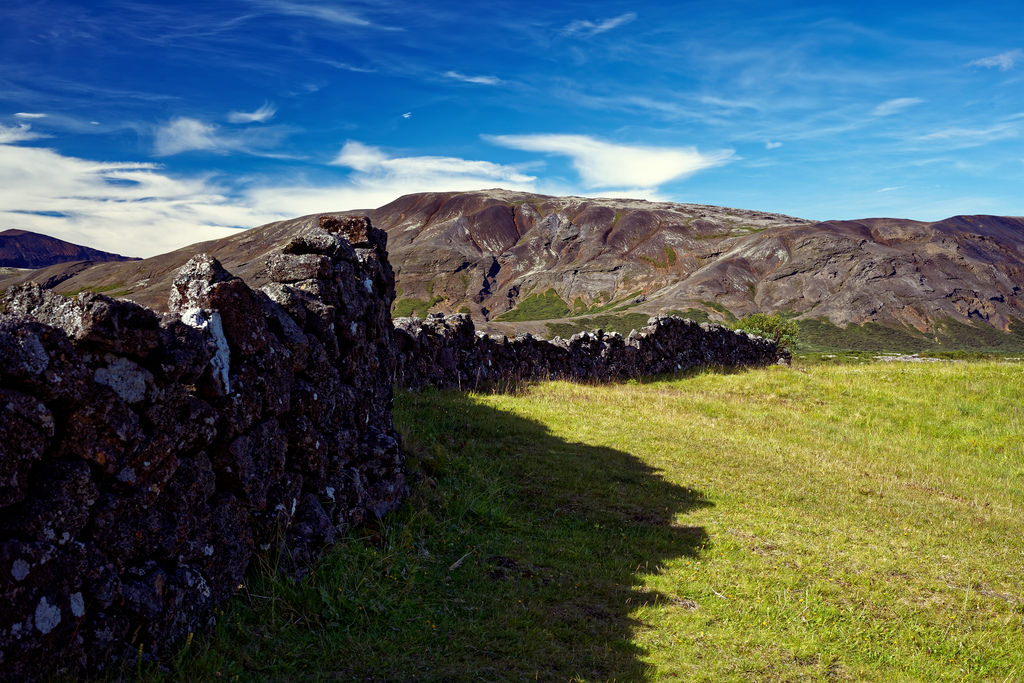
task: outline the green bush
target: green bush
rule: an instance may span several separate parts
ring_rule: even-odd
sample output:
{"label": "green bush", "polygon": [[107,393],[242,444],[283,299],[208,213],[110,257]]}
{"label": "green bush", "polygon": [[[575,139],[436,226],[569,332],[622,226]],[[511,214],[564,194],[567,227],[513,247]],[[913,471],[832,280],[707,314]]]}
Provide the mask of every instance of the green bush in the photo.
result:
{"label": "green bush", "polygon": [[791,350],[798,338],[799,328],[796,322],[785,318],[780,314],[771,314],[757,313],[742,318],[735,323],[734,329],[741,329],[749,333],[757,335],[775,342],[780,350],[787,351]]}

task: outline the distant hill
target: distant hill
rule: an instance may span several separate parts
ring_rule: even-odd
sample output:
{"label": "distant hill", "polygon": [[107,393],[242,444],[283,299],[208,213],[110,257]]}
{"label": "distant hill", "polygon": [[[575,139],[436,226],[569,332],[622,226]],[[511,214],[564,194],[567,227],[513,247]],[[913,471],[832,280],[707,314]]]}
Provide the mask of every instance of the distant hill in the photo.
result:
{"label": "distant hill", "polygon": [[82,261],[104,262],[115,261],[138,260],[133,258],[110,253],[79,245],[38,233],[16,229],[8,229],[0,233],[0,267],[36,269],[63,263]]}
{"label": "distant hill", "polygon": [[[654,313],[679,312],[691,317],[724,321],[758,311],[790,314],[827,349],[841,333],[856,336],[864,347],[918,348],[947,337],[968,348],[981,337],[986,347],[1000,347],[1006,338],[1024,343],[1024,217],[959,216],[932,223],[890,218],[818,222],[776,214],[703,205],[573,197],[554,197],[502,190],[409,194],[379,208],[345,213],[370,215],[374,225],[388,231],[390,257],[398,279],[395,314],[469,311],[480,329],[492,331],[570,332],[574,326],[606,326],[616,316],[627,326]],[[89,289],[127,297],[156,308],[164,308],[174,271],[198,250],[219,257],[228,269],[257,285],[266,277],[263,256],[315,215],[278,222],[141,261],[50,267],[34,273],[0,277],[0,289],[27,279],[55,283],[59,292]]]}

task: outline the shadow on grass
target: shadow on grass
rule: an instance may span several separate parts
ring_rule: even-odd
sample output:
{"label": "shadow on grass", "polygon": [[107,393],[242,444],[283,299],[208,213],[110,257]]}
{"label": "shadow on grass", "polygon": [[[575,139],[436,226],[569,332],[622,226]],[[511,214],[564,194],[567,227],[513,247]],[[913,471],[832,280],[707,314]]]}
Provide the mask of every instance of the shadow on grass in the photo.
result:
{"label": "shadow on grass", "polygon": [[659,474],[630,453],[568,442],[552,435],[544,425],[484,405],[479,399],[452,392],[425,391],[396,397],[396,422],[404,436],[412,471],[421,480],[403,509],[377,526],[358,530],[331,551],[306,581],[296,586],[269,571],[251,578],[247,598],[237,599],[220,620],[214,637],[197,646],[174,671],[175,677],[309,678],[355,680],[554,680],[599,679],[642,680],[650,677],[640,649],[630,641],[640,624],[630,615],[643,604],[668,603],[687,610],[688,602],[643,589],[642,576],[659,572],[667,561],[696,555],[707,541],[704,529],[687,525],[679,516],[708,504],[699,493],[664,481]]}

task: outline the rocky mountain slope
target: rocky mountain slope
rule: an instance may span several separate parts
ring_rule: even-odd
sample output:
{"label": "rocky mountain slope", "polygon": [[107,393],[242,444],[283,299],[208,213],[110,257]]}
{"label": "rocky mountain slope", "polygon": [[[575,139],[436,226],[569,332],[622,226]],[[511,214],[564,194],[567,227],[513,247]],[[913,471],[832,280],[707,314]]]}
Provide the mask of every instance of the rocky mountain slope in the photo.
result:
{"label": "rocky mountain slope", "polygon": [[103,262],[114,261],[137,260],[132,258],[110,253],[79,245],[38,233],[15,229],[11,229],[0,232],[0,267],[31,269],[37,269],[57,264],[81,261]]}
{"label": "rocky mountain slope", "polygon": [[[932,223],[885,218],[817,223],[783,215],[691,204],[546,196],[501,190],[406,195],[378,209],[346,213],[364,213],[389,234],[388,250],[399,282],[395,313],[470,312],[482,329],[545,331],[543,322],[601,313],[656,313],[699,309],[714,319],[763,311],[780,311],[841,326],[870,322],[927,333],[948,320],[1003,330],[1024,317],[1024,217],[960,216]],[[138,262],[96,264],[74,273],[59,265],[30,274],[31,280],[56,282],[58,291],[100,290],[161,308],[174,270],[199,250],[213,253],[230,270],[257,283],[266,276],[262,256],[311,217],[275,223]],[[0,289],[19,279],[23,276],[0,278]]]}
{"label": "rocky mountain slope", "polygon": [[[612,199],[559,198],[500,191],[408,195],[369,213],[374,223],[389,231],[389,248],[402,291],[399,298],[433,304],[432,309],[467,309],[481,319],[556,317],[559,298],[570,314],[619,308],[648,312],[696,309],[739,316],[758,311],[781,311],[828,320],[837,325],[868,322],[907,325],[925,332],[938,320],[981,321],[1004,331],[1012,319],[1024,317],[1024,219],[988,216],[960,216],[933,223],[885,218],[817,223],[788,216],[707,206]],[[532,296],[535,313],[515,314]]]}

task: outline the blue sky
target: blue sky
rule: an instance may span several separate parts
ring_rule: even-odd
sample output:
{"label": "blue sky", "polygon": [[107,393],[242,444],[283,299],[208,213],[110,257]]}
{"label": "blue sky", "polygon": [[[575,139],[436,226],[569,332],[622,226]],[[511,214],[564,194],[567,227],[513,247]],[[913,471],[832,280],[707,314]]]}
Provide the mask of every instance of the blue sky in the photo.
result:
{"label": "blue sky", "polygon": [[480,8],[463,2],[315,2],[295,0],[233,0],[185,2],[5,0],[0,10],[0,229],[20,227],[123,253],[149,255],[285,217],[322,211],[375,207],[409,191],[505,187],[555,194],[626,196],[773,211],[813,219],[895,216],[931,220],[962,213],[1024,214],[1024,8],[1013,2],[676,2],[489,2]]}

